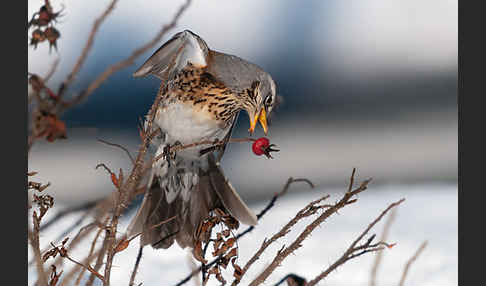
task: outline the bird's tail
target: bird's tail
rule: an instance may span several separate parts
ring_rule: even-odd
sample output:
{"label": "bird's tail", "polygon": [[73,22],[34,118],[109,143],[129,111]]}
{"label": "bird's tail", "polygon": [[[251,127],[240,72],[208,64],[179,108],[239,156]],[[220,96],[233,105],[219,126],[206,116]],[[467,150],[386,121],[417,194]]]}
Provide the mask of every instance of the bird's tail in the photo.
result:
{"label": "bird's tail", "polygon": [[[156,179],[146,194],[141,206],[128,229],[128,235],[132,235],[142,231],[141,245],[151,244],[155,248],[169,248],[176,241],[182,248],[194,246],[196,230],[201,222],[208,217],[209,213],[216,208],[220,208],[231,215],[242,223],[249,225],[257,225],[257,218],[242,200],[223,173],[212,153],[206,156],[208,163],[208,167],[205,172],[201,167],[197,172],[197,181],[188,189],[177,192],[175,199],[168,199],[167,194],[174,191],[166,188],[174,188],[176,184],[172,183],[163,188]],[[173,182],[184,182],[182,178],[169,178]],[[178,172],[172,176],[185,176]],[[173,217],[175,218],[167,222],[161,223]]]}

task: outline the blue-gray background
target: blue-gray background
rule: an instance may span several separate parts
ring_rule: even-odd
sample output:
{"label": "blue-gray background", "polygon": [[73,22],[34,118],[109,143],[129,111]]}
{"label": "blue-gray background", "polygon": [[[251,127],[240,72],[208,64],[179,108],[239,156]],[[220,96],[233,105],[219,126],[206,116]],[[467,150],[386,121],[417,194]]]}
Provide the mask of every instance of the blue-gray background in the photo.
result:
{"label": "blue-gray background", "polygon": [[[180,30],[189,29],[203,37],[212,49],[236,55],[258,64],[272,75],[285,102],[273,116],[269,136],[281,149],[274,160],[253,156],[247,144],[233,144],[222,161],[227,175],[246,199],[257,199],[260,195],[266,197],[281,186],[288,176],[307,177],[322,186],[345,184],[354,166],[362,177],[373,177],[377,183],[457,182],[457,1],[434,0],[304,1],[256,1],[194,1],[177,25],[159,44]],[[92,167],[101,161],[110,163],[114,168],[130,166],[122,153],[95,141],[100,138],[127,145],[134,152],[137,148],[137,122],[151,106],[159,84],[156,78],[134,79],[131,74],[159,45],[137,60],[136,64],[117,73],[102,85],[87,101],[68,112],[63,118],[67,122],[69,140],[51,144],[38,144],[33,150],[29,163],[32,167],[43,166],[46,179],[59,168],[76,170],[64,180],[85,183],[89,178],[79,179],[79,174],[91,174],[101,180]],[[100,29],[88,58],[69,93],[77,93],[109,65],[129,55],[131,51],[147,41],[172,17],[182,1],[121,1]],[[58,44],[59,51],[49,54],[47,44],[41,44],[37,50],[29,49],[29,71],[44,75],[56,58],[60,58],[60,65],[49,86],[57,88],[76,60],[87,38],[94,17],[100,14],[109,1],[51,1],[55,8],[65,5],[65,14],[56,26],[62,34]],[[242,115],[234,137],[247,136],[248,118]],[[42,1],[32,0],[29,4],[29,16],[38,9]],[[84,161],[69,168],[65,166],[80,157]]]}

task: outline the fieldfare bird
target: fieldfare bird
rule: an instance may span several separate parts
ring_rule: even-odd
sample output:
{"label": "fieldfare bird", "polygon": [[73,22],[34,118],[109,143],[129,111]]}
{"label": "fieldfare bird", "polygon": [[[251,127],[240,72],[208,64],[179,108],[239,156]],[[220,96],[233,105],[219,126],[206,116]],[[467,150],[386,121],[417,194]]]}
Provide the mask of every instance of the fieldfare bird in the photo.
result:
{"label": "fieldfare bird", "polygon": [[[193,248],[196,242],[196,231],[213,210],[218,208],[244,224],[251,225],[257,224],[257,218],[242,200],[223,173],[219,163],[238,117],[239,111],[246,110],[250,119],[249,133],[253,132],[258,122],[267,134],[267,116],[271,113],[276,101],[276,86],[271,76],[256,65],[235,56],[211,50],[203,39],[190,31],[186,30],[175,35],[158,49],[133,75],[137,77],[153,75],[163,80],[159,92],[163,96],[152,126],[160,129],[162,135],[158,137],[156,156],[166,153],[168,146],[183,145],[199,142],[220,142],[221,148],[214,149],[212,144],[202,145],[177,151],[175,157],[166,156],[153,164],[143,202],[128,228],[128,236],[141,232],[141,245],[151,244],[153,248],[168,248],[176,241],[182,248],[189,247]],[[173,220],[160,225],[160,223],[174,216]]]}

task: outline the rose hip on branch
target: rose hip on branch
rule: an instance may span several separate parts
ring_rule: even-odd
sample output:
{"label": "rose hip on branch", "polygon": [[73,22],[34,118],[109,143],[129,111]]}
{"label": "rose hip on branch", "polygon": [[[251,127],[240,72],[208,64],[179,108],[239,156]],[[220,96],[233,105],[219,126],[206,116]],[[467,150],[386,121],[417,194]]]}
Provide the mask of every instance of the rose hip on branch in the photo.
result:
{"label": "rose hip on branch", "polygon": [[260,137],[253,142],[252,146],[252,150],[255,155],[259,156],[264,155],[268,158],[273,158],[270,153],[271,152],[277,152],[280,150],[271,148],[277,145],[273,144],[270,144],[270,142],[268,138],[264,137]]}

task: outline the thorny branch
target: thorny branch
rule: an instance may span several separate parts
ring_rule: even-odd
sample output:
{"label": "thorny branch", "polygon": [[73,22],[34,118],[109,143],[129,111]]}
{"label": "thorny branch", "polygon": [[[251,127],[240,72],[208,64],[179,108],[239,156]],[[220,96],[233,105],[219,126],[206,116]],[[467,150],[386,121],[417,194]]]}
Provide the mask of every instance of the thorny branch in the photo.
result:
{"label": "thorny branch", "polygon": [[[303,231],[294,241],[290,246],[283,248],[277,254],[271,263],[265,268],[261,274],[250,283],[250,286],[262,284],[281,262],[290,254],[302,246],[303,240],[307,238],[313,230],[323,222],[323,221],[342,208],[357,201],[355,196],[367,189],[367,186],[371,179],[369,179],[362,182],[360,186],[354,190],[346,192],[341,200],[333,205],[320,206],[320,208],[327,207],[325,211],[310,224]],[[317,201],[312,202],[307,206],[312,208],[322,200],[329,196],[325,196]],[[351,177],[351,183],[353,183],[355,170],[353,168],[353,173]],[[293,220],[303,215],[299,212]],[[236,285],[239,281],[235,280],[232,285]]]}
{"label": "thorny branch", "polygon": [[85,265],[75,260],[71,257],[70,257],[66,248],[65,247],[66,242],[70,238],[65,238],[62,242],[61,246],[56,246],[51,243],[51,245],[53,248],[45,253],[42,258],[44,262],[45,261],[51,257],[55,258],[59,253],[60,258],[61,257],[66,258],[77,265],[83,268],[84,268],[92,273],[102,281],[104,280],[104,277],[88,265]]}
{"label": "thorny branch", "polygon": [[[300,182],[304,182],[308,184],[311,188],[315,187],[313,183],[309,180],[305,178],[301,178],[293,179],[291,176],[287,181],[283,188],[280,192],[275,194],[265,208],[256,216],[259,221],[265,214],[269,210],[273,207],[278,199],[287,193],[290,187],[293,183]],[[180,286],[186,284],[194,276],[201,272],[203,268],[202,265],[194,270],[187,276],[174,286]],[[253,230],[255,226],[250,226],[244,231],[236,236],[237,240]],[[204,266],[207,269],[211,267],[217,263],[221,258],[220,256]]]}
{"label": "thorny branch", "polygon": [[377,251],[382,250],[384,246],[391,248],[395,244],[388,244],[382,241],[371,245],[371,242],[375,236],[374,234],[368,239],[366,243],[358,246],[357,245],[371,229],[375,224],[381,220],[383,216],[385,216],[388,211],[402,203],[405,199],[400,200],[391,204],[371,223],[349,247],[341,257],[334,263],[306,285],[311,286],[315,285],[338,267],[348,261],[361,255],[369,252],[373,252]]}
{"label": "thorny branch", "polygon": [[[99,228],[91,244],[91,246],[89,252],[87,256],[87,263],[85,264],[89,265],[90,263],[91,257],[93,257],[93,255],[95,248],[96,243],[103,230],[102,228]],[[85,268],[82,268],[82,269],[79,274],[77,280],[76,278],[75,286],[80,285],[81,280],[85,272]]]}
{"label": "thorny branch", "polygon": [[[257,213],[257,218],[258,220],[268,211],[274,206],[278,198],[279,198],[286,194],[291,184],[298,182],[304,182],[308,184],[311,188],[315,188],[315,185],[309,180],[305,178],[301,178],[293,179],[291,176],[287,181],[284,187],[281,192],[275,194],[265,208],[258,214]],[[256,227],[254,226],[250,226],[244,231],[238,234],[236,238],[238,239],[250,232]]]}
{"label": "thorny branch", "polygon": [[[282,229],[272,236],[269,240],[265,239],[260,247],[256,253],[251,257],[242,270],[242,276],[246,273],[251,266],[256,262],[263,253],[270,245],[286,235],[290,232],[292,227],[297,224],[300,220],[304,218],[312,215],[316,213],[319,209],[331,207],[328,205],[319,205],[320,202],[330,197],[327,195],[311,202],[297,213],[295,217],[290,220]],[[241,276],[240,279],[235,279],[232,285],[237,285],[241,280]]]}

